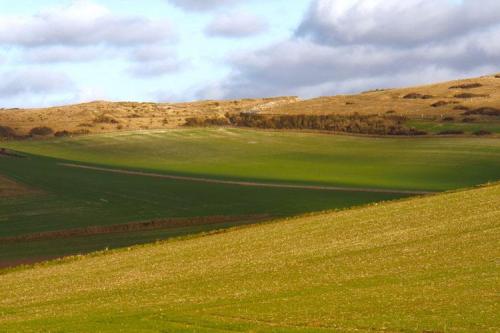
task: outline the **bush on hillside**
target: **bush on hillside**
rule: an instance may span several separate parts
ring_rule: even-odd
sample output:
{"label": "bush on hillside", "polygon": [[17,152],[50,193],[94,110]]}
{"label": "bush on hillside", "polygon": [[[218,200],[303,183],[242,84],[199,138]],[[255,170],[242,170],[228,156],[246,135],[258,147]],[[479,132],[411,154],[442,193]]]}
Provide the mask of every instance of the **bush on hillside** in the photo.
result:
{"label": "bush on hillside", "polygon": [[492,132],[485,130],[477,130],[479,131],[475,131],[473,134],[477,136],[484,136],[491,135],[492,133]]}
{"label": "bush on hillside", "polygon": [[479,83],[464,83],[466,84],[463,84],[452,86],[448,89],[470,89],[482,87],[483,85]]}
{"label": "bush on hillside", "polygon": [[108,115],[99,115],[94,119],[94,123],[103,124],[119,124],[119,121]]}
{"label": "bush on hillside", "polygon": [[72,134],[68,131],[64,130],[62,131],[58,131],[54,133],[54,136],[59,138],[66,137],[70,136]]}
{"label": "bush on hillside", "polygon": [[0,138],[6,138],[8,139],[16,137],[16,133],[15,132],[11,127],[5,126],[0,126]]}
{"label": "bush on hillside", "polygon": [[500,116],[500,109],[495,108],[491,107],[483,107],[472,110],[467,111],[463,114],[466,115],[476,115],[495,116]]}
{"label": "bush on hillside", "polygon": [[454,95],[455,98],[466,99],[476,98],[480,98],[489,97],[489,95],[483,94],[465,93],[460,93],[462,94],[458,94]]}
{"label": "bush on hillside", "polygon": [[47,136],[53,134],[54,132],[50,127],[42,126],[40,127],[36,127],[34,128],[29,132],[30,136]]}
{"label": "bush on hillside", "polygon": [[246,113],[238,114],[226,114],[225,118],[190,118],[186,120],[185,126],[193,127],[208,126],[229,126],[271,129],[299,129],[354,133],[361,134],[386,135],[423,135],[427,133],[404,125],[406,118],[399,116],[386,116],[364,115],[355,114],[349,115],[269,115]]}
{"label": "bush on hillside", "polygon": [[456,104],[456,102],[446,101],[437,101],[439,102],[434,102],[436,103],[431,104],[431,107],[437,108],[438,107],[446,106],[452,104]]}
{"label": "bush on hillside", "polygon": [[402,97],[405,99],[431,99],[435,97],[431,95],[427,95],[416,93],[410,93]]}
{"label": "bush on hillside", "polygon": [[440,132],[439,131],[438,135],[460,135],[464,134],[464,131],[460,130],[445,130]]}

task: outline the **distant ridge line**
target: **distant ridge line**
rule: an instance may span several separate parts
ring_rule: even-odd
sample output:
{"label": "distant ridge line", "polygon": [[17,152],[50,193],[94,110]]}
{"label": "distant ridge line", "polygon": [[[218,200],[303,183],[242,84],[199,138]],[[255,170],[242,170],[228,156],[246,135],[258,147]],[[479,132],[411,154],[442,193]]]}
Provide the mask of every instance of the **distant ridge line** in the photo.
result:
{"label": "distant ridge line", "polygon": [[431,191],[411,190],[386,189],[366,188],[357,188],[333,186],[305,185],[282,184],[272,183],[266,183],[243,181],[235,181],[196,177],[171,175],[128,170],[97,167],[68,163],[59,163],[60,166],[106,172],[126,175],[141,176],[177,180],[196,182],[242,186],[251,187],[277,188],[292,189],[298,189],[322,191],[362,192],[367,193],[407,194],[408,195],[422,195],[436,193]]}

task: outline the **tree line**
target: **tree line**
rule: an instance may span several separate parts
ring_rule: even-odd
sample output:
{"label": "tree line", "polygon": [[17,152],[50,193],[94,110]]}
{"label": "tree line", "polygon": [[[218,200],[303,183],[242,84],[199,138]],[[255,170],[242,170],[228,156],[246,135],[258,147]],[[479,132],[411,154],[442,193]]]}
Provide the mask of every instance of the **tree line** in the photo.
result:
{"label": "tree line", "polygon": [[246,113],[239,114],[227,114],[223,117],[196,117],[186,119],[186,126],[193,127],[220,126],[248,127],[252,128],[273,129],[297,129],[352,133],[359,134],[384,135],[424,135],[426,132],[405,126],[406,118],[394,115],[390,116],[366,115],[355,114],[343,115],[273,115]]}

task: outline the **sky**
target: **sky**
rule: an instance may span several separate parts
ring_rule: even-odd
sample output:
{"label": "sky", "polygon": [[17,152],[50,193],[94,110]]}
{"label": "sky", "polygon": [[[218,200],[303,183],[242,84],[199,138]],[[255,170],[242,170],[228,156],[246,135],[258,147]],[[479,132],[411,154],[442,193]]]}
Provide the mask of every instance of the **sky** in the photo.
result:
{"label": "sky", "polygon": [[0,107],[41,107],[86,102],[95,100],[173,102],[206,99],[223,99],[293,95],[308,98],[319,96],[361,92],[369,89],[407,86],[496,73],[500,71],[500,1],[494,0],[157,0],[0,0]]}

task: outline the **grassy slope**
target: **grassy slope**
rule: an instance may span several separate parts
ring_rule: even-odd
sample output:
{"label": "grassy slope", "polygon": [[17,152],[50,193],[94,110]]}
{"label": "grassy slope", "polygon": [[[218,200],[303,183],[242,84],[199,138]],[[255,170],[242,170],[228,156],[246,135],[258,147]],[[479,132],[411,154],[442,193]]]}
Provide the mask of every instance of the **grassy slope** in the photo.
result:
{"label": "grassy slope", "polygon": [[[286,216],[326,209],[348,207],[369,202],[392,199],[402,196],[376,193],[353,193],[243,187],[227,185],[196,183],[144,177],[121,175],[62,167],[57,165],[58,160],[36,157],[25,159],[11,159],[1,162],[0,171],[35,188],[43,190],[42,194],[0,199],[0,238],[47,231],[70,229],[99,225],[109,225],[175,217],[189,217],[223,215],[239,216],[253,214],[267,214],[275,216]],[[246,221],[236,221],[232,223],[180,228],[163,231],[152,231],[57,240],[0,244],[0,262],[18,259],[72,254],[148,242],[171,237],[212,230],[239,224]]]}
{"label": "grassy slope", "polygon": [[498,165],[500,161],[500,140],[492,139],[449,138],[405,139],[346,137],[338,136],[283,132],[269,132],[233,129],[187,129],[179,130],[121,133],[45,141],[8,143],[12,148],[35,154],[114,167],[132,168],[178,174],[277,182],[319,184],[358,187],[423,190],[446,190],[464,187],[499,179]]}
{"label": "grassy slope", "polygon": [[297,218],[270,224],[250,227],[221,234],[170,242],[8,273],[0,277],[0,332],[66,331],[82,332],[323,332],[496,332],[500,329],[499,306],[496,293],[500,283],[497,261],[500,220],[499,198],[500,185],[485,188],[385,204],[342,212]]}
{"label": "grassy slope", "polygon": [[[115,167],[222,178],[294,183],[310,183],[365,187],[436,190],[457,188],[499,179],[500,140],[486,139],[446,139],[404,140],[342,137],[312,134],[282,133],[242,130],[189,129],[164,132],[149,132],[103,135],[58,140],[8,143],[11,147],[31,153]],[[73,169],[56,165],[60,160],[32,155],[29,159],[3,159],[0,165],[0,173],[44,191],[42,195],[5,199],[0,200],[0,238],[38,232],[78,228],[96,225],[108,225],[162,218],[225,215],[270,214],[276,216],[288,216],[307,212],[346,207],[401,197],[400,195],[240,187],[227,185],[198,183],[113,174],[96,171]],[[246,221],[214,225],[57,240],[0,244],[0,263],[12,260],[73,254],[149,242],[161,239],[223,228]]]}

